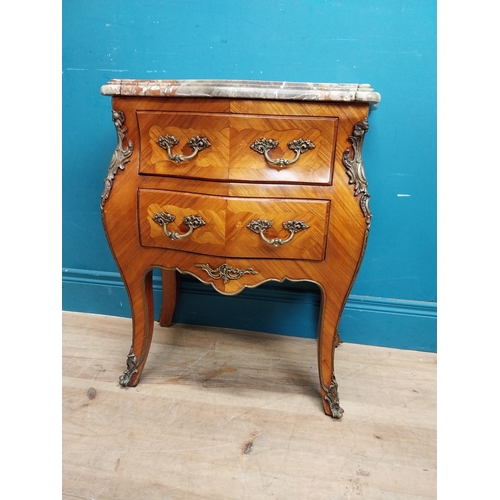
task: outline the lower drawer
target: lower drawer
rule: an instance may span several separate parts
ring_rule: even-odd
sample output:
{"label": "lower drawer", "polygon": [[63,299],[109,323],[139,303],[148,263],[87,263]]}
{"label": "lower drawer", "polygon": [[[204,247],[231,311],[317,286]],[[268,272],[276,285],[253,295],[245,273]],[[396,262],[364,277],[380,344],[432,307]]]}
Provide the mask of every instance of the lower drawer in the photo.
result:
{"label": "lower drawer", "polygon": [[291,259],[298,260],[323,260],[325,256],[330,200],[275,199],[271,198],[241,198],[223,197],[159,190],[140,189],[138,196],[138,215],[141,245],[145,247],[156,247],[223,257]]}

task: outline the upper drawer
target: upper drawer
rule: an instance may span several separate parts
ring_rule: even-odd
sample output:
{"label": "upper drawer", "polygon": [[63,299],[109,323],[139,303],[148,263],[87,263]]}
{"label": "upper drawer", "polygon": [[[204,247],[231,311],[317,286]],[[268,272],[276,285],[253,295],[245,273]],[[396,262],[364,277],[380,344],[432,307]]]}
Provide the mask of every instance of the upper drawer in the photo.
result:
{"label": "upper drawer", "polygon": [[331,184],[338,122],[336,117],[304,117],[210,113],[137,111],[140,136],[140,173],[144,174],[228,181],[311,184]]}

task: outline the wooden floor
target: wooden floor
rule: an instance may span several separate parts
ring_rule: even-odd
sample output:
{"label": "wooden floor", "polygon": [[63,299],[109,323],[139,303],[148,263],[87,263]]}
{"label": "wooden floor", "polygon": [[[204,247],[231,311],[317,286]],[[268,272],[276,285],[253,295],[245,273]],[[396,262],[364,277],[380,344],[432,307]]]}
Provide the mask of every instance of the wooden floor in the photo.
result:
{"label": "wooden floor", "polygon": [[343,343],[337,350],[335,360],[340,402],[345,411],[341,421],[324,415],[320,399],[315,341],[268,334],[181,325],[163,328],[156,324],[150,355],[140,383],[136,388],[121,388],[118,383],[131,343],[131,320],[121,318],[63,312],[63,498],[92,500],[245,499],[388,499],[409,500],[436,498],[436,354],[366,346]]}

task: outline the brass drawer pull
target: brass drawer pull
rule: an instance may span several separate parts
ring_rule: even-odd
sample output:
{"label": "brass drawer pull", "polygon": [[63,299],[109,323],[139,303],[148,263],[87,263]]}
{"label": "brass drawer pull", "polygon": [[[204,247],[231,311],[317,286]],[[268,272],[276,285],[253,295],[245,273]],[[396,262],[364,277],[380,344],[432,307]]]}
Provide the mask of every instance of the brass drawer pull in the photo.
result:
{"label": "brass drawer pull", "polygon": [[283,223],[284,229],[290,232],[289,237],[285,240],[277,238],[269,239],[263,233],[273,225],[273,221],[258,219],[257,220],[253,220],[248,224],[247,228],[260,235],[265,242],[276,247],[283,245],[291,241],[295,234],[296,233],[309,228],[309,227],[303,220],[291,220]]}
{"label": "brass drawer pull", "polygon": [[209,147],[211,144],[207,138],[203,137],[196,136],[189,139],[187,144],[193,149],[193,153],[188,156],[184,156],[180,154],[172,154],[171,148],[179,143],[179,139],[173,136],[167,134],[164,136],[160,136],[157,141],[157,144],[166,151],[170,159],[177,163],[184,161],[187,161],[194,158],[198,153],[200,151]]}
{"label": "brass drawer pull", "polygon": [[172,240],[176,240],[185,238],[191,235],[194,230],[206,224],[202,218],[198,216],[192,215],[184,217],[183,220],[184,224],[189,227],[189,231],[183,234],[168,231],[167,228],[168,224],[174,221],[176,217],[175,216],[165,212],[154,214],[153,221],[159,225],[163,227],[164,234]]}
{"label": "brass drawer pull", "polygon": [[272,149],[276,148],[279,143],[277,140],[262,138],[252,143],[250,147],[258,153],[264,155],[267,162],[280,168],[288,166],[298,161],[301,154],[316,147],[312,141],[302,139],[302,138],[294,140],[288,143],[289,150],[295,151],[296,155],[291,161],[284,158],[279,158],[275,160],[271,159],[268,153]]}

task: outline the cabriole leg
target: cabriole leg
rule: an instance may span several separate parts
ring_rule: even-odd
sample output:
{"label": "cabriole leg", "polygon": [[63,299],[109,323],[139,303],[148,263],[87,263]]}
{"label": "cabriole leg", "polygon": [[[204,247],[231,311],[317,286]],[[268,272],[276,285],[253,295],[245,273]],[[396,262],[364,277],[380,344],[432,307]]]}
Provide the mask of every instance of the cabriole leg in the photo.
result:
{"label": "cabriole leg", "polygon": [[132,313],[133,332],[132,345],[128,354],[126,364],[127,368],[119,378],[120,385],[133,387],[138,384],[147,359],[152,339],[154,323],[153,297],[152,282],[152,269],[144,274],[133,273],[127,274],[122,274],[129,296]]}
{"label": "cabriole leg", "polygon": [[336,329],[341,311],[338,305],[323,290],[322,295],[322,316],[320,319],[320,326],[318,334],[318,352],[320,379],[322,397],[324,410],[326,414],[338,419],[342,417],[344,410],[340,407],[338,393],[338,386],[334,372],[334,360],[335,348],[338,343],[338,333]]}
{"label": "cabriole leg", "polygon": [[171,325],[176,306],[178,299],[180,288],[180,283],[179,274],[174,270],[169,270],[161,269],[162,283],[162,302],[159,323],[162,327],[167,327]]}

